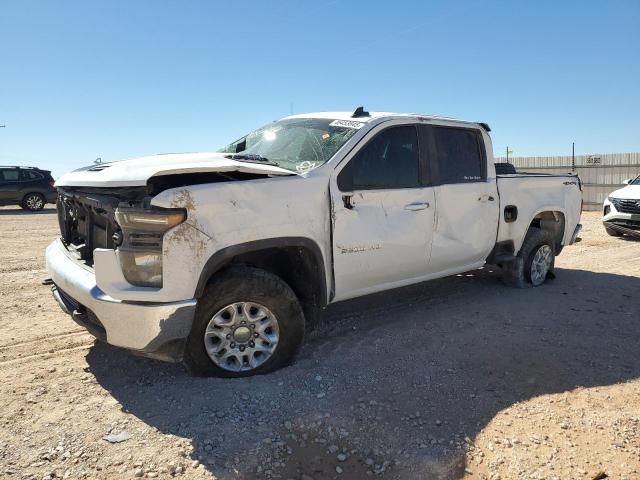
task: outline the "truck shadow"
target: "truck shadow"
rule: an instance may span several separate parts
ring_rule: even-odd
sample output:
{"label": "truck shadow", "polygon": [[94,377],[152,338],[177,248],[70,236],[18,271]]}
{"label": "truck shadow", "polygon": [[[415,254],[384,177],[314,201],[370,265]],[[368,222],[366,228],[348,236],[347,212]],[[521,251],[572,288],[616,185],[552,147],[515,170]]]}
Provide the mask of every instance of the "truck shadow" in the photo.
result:
{"label": "truck shadow", "polygon": [[198,460],[218,478],[268,478],[267,468],[285,478],[301,478],[303,473],[317,480],[336,477],[336,453],[326,453],[329,445],[347,449],[350,458],[339,464],[344,472],[339,478],[365,479],[368,471],[379,471],[382,478],[462,478],[467,465],[464,448],[503,408],[542,395],[560,393],[580,387],[607,386],[640,377],[640,301],[640,278],[559,268],[557,279],[540,288],[519,290],[501,286],[497,272],[486,269],[335,305],[327,311],[294,365],[269,375],[237,380],[191,378],[178,366],[137,358],[103,344],[95,344],[86,357],[96,379],[127,411],[161,432],[188,439],[194,444],[189,460]]}

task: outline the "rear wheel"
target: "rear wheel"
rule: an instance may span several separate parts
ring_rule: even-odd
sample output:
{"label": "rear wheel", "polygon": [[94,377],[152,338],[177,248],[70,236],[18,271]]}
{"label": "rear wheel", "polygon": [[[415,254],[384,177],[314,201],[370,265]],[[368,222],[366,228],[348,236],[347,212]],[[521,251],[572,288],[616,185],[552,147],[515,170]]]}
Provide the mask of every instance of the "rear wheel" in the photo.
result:
{"label": "rear wheel", "polygon": [[33,192],[25,195],[21,203],[21,207],[26,210],[33,211],[38,211],[43,209],[46,202],[44,197],[41,193]]}
{"label": "rear wheel", "polygon": [[547,244],[542,244],[537,247],[531,252],[530,259],[525,266],[526,280],[534,286],[539,286],[545,281],[554,264],[554,257],[553,248]]}
{"label": "rear wheel", "polygon": [[241,267],[229,270],[210,283],[198,304],[192,330],[188,338],[185,355],[185,364],[194,374],[205,376],[240,377],[266,373],[277,369],[291,362],[302,344],[305,321],[301,306],[291,288],[276,275],[256,268]]}
{"label": "rear wheel", "polygon": [[555,242],[551,233],[547,231],[534,227],[530,227],[519,253],[513,261],[503,266],[505,284],[519,288],[524,288],[530,285],[535,287],[543,284],[547,279],[555,277],[554,271],[555,259]]}

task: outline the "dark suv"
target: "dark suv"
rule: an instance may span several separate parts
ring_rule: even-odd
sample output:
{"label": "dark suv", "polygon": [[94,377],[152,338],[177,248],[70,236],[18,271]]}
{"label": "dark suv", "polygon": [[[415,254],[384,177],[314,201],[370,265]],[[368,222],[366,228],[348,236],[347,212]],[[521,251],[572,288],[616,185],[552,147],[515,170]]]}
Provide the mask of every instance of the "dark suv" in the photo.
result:
{"label": "dark suv", "polygon": [[27,210],[36,211],[43,209],[46,203],[55,203],[57,198],[57,192],[54,186],[54,182],[50,171],[43,170],[33,167],[0,166],[0,206],[7,205],[18,205]]}

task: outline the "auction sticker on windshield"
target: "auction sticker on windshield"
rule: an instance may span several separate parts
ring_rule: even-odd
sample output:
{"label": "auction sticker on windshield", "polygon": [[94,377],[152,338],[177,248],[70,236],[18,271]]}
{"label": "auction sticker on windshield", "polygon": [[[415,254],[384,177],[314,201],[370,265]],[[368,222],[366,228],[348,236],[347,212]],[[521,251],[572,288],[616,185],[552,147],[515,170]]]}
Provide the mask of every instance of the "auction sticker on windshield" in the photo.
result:
{"label": "auction sticker on windshield", "polygon": [[335,120],[329,124],[329,126],[338,127],[343,127],[355,129],[359,129],[366,125],[362,122],[353,121],[349,120]]}

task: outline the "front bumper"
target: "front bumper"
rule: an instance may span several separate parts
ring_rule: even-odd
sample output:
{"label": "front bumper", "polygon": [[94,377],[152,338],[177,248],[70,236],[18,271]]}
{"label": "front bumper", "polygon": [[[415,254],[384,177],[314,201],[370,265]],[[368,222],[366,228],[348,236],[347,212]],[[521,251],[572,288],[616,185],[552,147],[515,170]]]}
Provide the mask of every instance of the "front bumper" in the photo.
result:
{"label": "front bumper", "polygon": [[619,212],[614,208],[616,207],[607,200],[604,205],[604,210],[605,214],[603,217],[603,223],[605,227],[615,230],[621,233],[640,238],[640,214]]}
{"label": "front bumper", "polygon": [[150,357],[171,361],[180,361],[183,355],[185,342],[192,325],[197,300],[190,300],[167,303],[126,302],[112,298],[97,287],[94,271],[73,257],[59,238],[58,239],[49,245],[46,252],[46,261],[47,269],[53,283],[52,291],[61,308],[96,337],[112,345],[125,348]]}
{"label": "front bumper", "polygon": [[617,219],[613,219],[611,220],[603,221],[603,225],[607,228],[633,237],[640,238],[640,221],[633,221]]}

